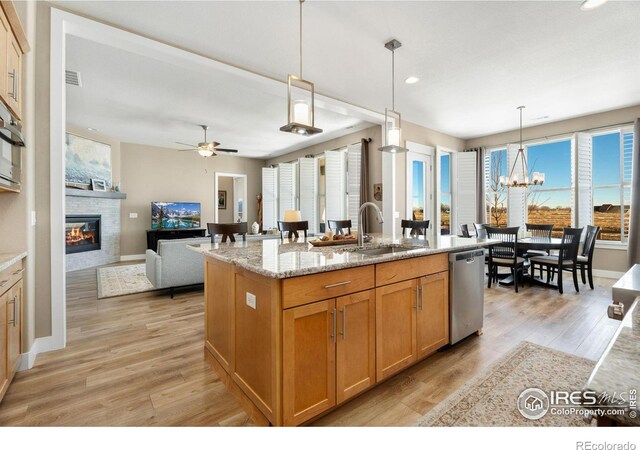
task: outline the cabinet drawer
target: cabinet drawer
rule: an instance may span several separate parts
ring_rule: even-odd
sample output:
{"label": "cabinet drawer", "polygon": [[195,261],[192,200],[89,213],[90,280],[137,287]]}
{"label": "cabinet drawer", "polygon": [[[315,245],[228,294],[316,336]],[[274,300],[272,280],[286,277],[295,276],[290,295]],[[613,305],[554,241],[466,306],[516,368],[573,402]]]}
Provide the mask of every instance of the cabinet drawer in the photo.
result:
{"label": "cabinet drawer", "polygon": [[388,284],[420,277],[449,270],[448,269],[448,253],[438,254],[383,263],[376,265],[376,286],[382,286]]}
{"label": "cabinet drawer", "polygon": [[0,273],[0,295],[4,293],[9,290],[12,286],[22,278],[23,267],[22,266],[22,260],[15,263]]}
{"label": "cabinet drawer", "polygon": [[282,288],[283,296],[283,308],[289,308],[310,303],[316,301],[345,295],[374,288],[374,266],[370,265],[349,269],[339,270],[311,275],[297,277],[284,280]]}

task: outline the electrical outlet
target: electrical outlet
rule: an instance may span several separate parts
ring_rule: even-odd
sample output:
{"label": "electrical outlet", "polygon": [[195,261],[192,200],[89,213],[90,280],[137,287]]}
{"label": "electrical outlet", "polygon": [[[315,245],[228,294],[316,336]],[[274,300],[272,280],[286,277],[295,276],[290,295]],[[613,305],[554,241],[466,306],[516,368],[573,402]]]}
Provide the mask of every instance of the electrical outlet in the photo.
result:
{"label": "electrical outlet", "polygon": [[136,219],[138,218],[138,214],[136,213],[129,213],[129,218],[132,219]]}
{"label": "electrical outlet", "polygon": [[246,304],[251,308],[256,309],[256,297],[254,294],[247,292],[246,295]]}

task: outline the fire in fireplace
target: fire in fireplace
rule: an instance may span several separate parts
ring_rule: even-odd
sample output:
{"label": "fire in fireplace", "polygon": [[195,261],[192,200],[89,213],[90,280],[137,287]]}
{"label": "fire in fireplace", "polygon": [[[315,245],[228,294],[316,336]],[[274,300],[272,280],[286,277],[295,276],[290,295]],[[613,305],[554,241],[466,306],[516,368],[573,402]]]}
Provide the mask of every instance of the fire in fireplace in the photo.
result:
{"label": "fire in fireplace", "polygon": [[74,215],[72,216],[66,216],[65,236],[66,248],[66,254],[78,253],[87,251],[98,250],[101,248],[100,239],[100,226],[101,216],[97,215]]}

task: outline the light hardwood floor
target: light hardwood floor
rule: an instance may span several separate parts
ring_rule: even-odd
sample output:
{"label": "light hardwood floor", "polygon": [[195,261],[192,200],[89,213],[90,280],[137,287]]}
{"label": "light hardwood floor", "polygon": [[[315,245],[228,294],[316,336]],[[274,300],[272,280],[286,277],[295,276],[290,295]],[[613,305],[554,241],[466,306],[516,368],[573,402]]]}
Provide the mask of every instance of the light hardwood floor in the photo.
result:
{"label": "light hardwood floor", "polygon": [[[67,301],[68,345],[65,349],[40,355],[33,369],[18,373],[0,407],[0,425],[11,426],[113,425],[128,426],[181,426],[252,425],[236,400],[225,388],[203,359],[203,296],[201,291],[177,293],[172,301],[167,294],[149,294],[97,300],[96,269],[88,269],[67,274],[68,297]],[[525,340],[595,360],[601,355],[619,323],[606,317],[612,280],[598,279],[595,291],[581,286],[581,294],[575,294],[569,282],[565,286],[565,294],[539,287],[525,287],[516,295],[512,288],[494,287],[485,290],[485,322],[484,335],[471,337],[450,349],[436,354],[316,421],[312,425],[335,426],[395,426],[412,424],[467,381],[487,368],[520,341]]]}

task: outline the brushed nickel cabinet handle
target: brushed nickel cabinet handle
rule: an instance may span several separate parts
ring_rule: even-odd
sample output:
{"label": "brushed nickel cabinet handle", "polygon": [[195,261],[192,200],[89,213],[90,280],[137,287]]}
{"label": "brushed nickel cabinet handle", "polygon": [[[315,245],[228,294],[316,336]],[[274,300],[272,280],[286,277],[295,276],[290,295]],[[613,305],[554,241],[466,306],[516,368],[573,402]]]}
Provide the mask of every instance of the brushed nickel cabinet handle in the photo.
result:
{"label": "brushed nickel cabinet handle", "polygon": [[13,305],[13,315],[12,313],[13,319],[8,322],[9,325],[13,325],[15,328],[16,322],[16,302],[17,296],[16,296],[11,300],[8,302]]}
{"label": "brushed nickel cabinet handle", "polygon": [[325,285],[324,288],[327,289],[347,285],[352,283],[352,281],[348,280],[350,281],[346,281],[333,284]]}
{"label": "brushed nickel cabinet handle", "polygon": [[419,291],[419,287],[416,287],[415,292],[415,303],[414,307],[417,311],[418,307],[418,305],[419,299],[418,301]]}
{"label": "brushed nickel cabinet handle", "polygon": [[341,313],[342,313],[342,335],[344,341],[346,338],[346,306],[343,306]]}
{"label": "brushed nickel cabinet handle", "polygon": [[420,291],[420,300],[419,309],[422,310],[423,310],[424,296],[424,286],[421,286],[419,287]]}
{"label": "brushed nickel cabinet handle", "polygon": [[8,72],[8,74],[12,79],[12,92],[11,92],[7,94],[15,100],[15,92],[16,88],[15,84],[16,80],[16,72],[14,68],[11,72]]}

